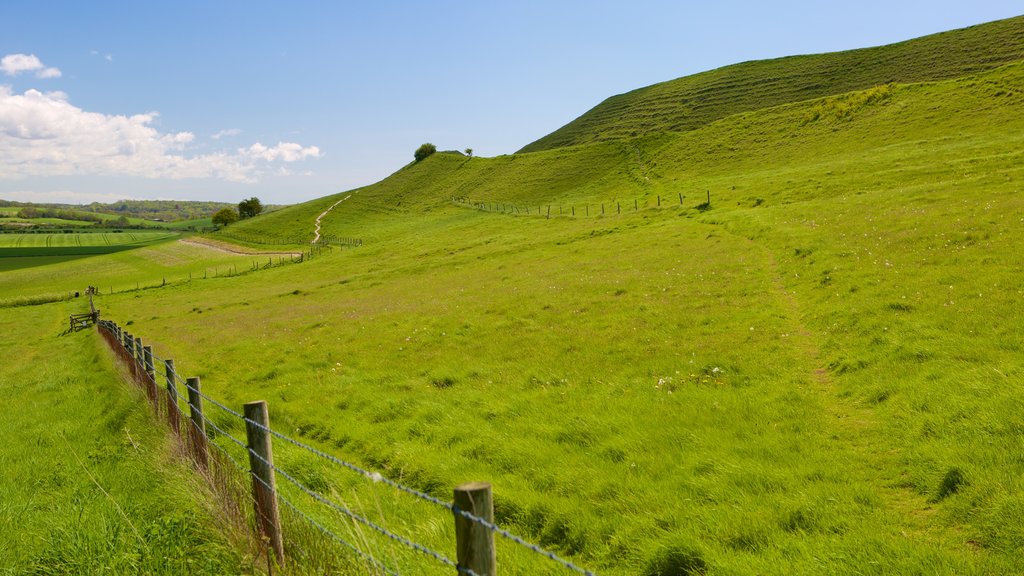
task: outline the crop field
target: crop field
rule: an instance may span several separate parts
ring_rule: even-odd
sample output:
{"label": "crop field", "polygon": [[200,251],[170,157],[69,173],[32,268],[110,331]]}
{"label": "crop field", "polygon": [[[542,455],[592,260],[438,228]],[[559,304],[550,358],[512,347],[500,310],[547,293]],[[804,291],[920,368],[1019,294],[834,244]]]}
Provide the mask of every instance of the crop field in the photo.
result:
{"label": "crop field", "polygon": [[[377,183],[240,222],[213,238],[308,238],[318,214],[338,203],[323,220],[324,233],[364,239],[363,245],[298,264],[228,275],[253,259],[179,241],[0,275],[0,299],[98,285],[97,307],[202,381],[205,392],[235,410],[251,400],[266,399],[273,426],[329,454],[447,502],[455,485],[477,479],[493,483],[497,524],[600,574],[659,576],[686,574],[1019,574],[1024,544],[1024,395],[1024,250],[1024,64],[1014,63],[935,83],[889,84],[727,116],[693,129],[492,158],[437,153]],[[452,517],[389,498],[379,482],[359,482],[288,445],[274,448],[278,461],[322,496],[336,499],[428,548],[451,551]],[[5,345],[19,352],[31,338],[46,339],[80,303],[10,308],[18,328]],[[360,548],[404,574],[446,574],[453,571],[386,541],[351,531]],[[565,574],[538,557],[501,544],[498,551],[503,574]],[[217,412],[214,444],[244,460],[245,454],[227,436],[245,436],[239,421]],[[81,332],[58,340],[95,365],[99,339]],[[177,280],[154,290],[125,292],[105,288],[165,277]],[[10,367],[0,367],[4,390],[27,377]],[[105,427],[116,437],[130,425],[119,423]],[[374,573],[353,560],[350,573]],[[8,446],[3,458],[22,457]],[[19,487],[17,502],[32,501]]]}
{"label": "crop field", "polygon": [[89,256],[127,251],[176,239],[180,235],[172,232],[121,231],[103,232],[37,233],[8,233],[0,234],[0,270],[13,270],[21,268],[27,268],[75,260]]}
{"label": "crop field", "polygon": [[134,245],[132,246],[144,245],[172,239],[179,237],[176,233],[162,232],[130,231],[126,230],[122,232],[108,232],[104,233],[84,232],[62,233],[14,233],[0,234],[0,249],[35,249],[39,248],[100,247]]}
{"label": "crop field", "polygon": [[[180,242],[162,242],[142,247],[127,245],[119,246],[135,248],[97,255],[24,256],[0,259],[0,271],[6,263],[14,263],[0,278],[0,304],[16,302],[27,297],[39,299],[84,290],[84,285],[92,285],[104,292],[133,290],[137,288],[171,283],[218,279],[247,271],[256,260],[261,265],[267,263],[269,257],[227,253],[207,246]],[[274,264],[279,263],[279,257],[274,257]]]}

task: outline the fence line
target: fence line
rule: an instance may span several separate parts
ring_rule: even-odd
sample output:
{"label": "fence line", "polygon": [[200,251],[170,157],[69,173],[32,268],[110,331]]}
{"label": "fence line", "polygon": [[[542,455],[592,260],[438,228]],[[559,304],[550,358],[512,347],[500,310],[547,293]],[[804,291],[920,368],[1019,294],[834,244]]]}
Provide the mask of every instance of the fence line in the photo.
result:
{"label": "fence line", "polygon": [[[512,202],[471,200],[469,197],[451,196],[451,202],[459,206],[475,209],[479,211],[540,217],[547,219],[554,217],[590,217],[592,207],[594,217],[609,214],[621,214],[624,210],[635,212],[650,208],[662,208],[664,199],[664,206],[673,205],[678,197],[678,205],[683,207],[686,196],[679,192],[675,196],[655,195],[653,206],[651,198],[633,198],[631,203],[627,201],[624,203],[618,200],[603,202],[576,204],[560,204],[543,203],[534,205]],[[711,193],[707,190],[707,200],[692,207],[700,211],[705,211],[711,208]]]}
{"label": "fence line", "polygon": [[358,238],[346,237],[335,235],[321,234],[318,239],[312,242],[305,235],[277,235],[233,230],[227,227],[211,236],[237,240],[253,244],[274,246],[309,245],[328,247],[328,246],[347,247],[357,247],[363,244],[362,240]]}
{"label": "fence line", "polygon": [[[157,417],[165,421],[182,442],[183,438],[175,423],[183,417],[176,384],[183,384],[188,393],[191,426],[187,426],[192,458],[198,467],[213,475],[226,473],[202,454],[210,443],[240,472],[253,475],[252,499],[256,507],[256,519],[260,519],[259,498],[255,491],[266,489],[274,501],[280,500],[302,520],[324,536],[348,549],[387,574],[398,574],[380,561],[318,522],[275,489],[272,475],[279,474],[299,491],[336,514],[368,527],[388,539],[468,576],[495,576],[493,535],[498,535],[568,570],[589,576],[593,573],[500,527],[490,519],[493,514],[491,510],[468,509],[432,496],[329,454],[275,430],[269,425],[248,417],[202,392],[198,378],[184,378],[172,360],[160,358],[137,337],[125,331],[113,321],[101,320],[96,325],[120,358],[128,364],[133,380],[147,391],[147,396]],[[455,517],[458,560],[453,560],[437,551],[398,534],[306,486],[292,474],[274,464],[270,452],[270,438],[280,439],[325,461],[354,472],[375,483],[380,483],[446,510]],[[260,446],[253,446],[252,432],[248,444],[232,435],[205,414],[201,404],[204,400],[251,430],[266,432],[266,453],[260,454]],[[219,444],[206,437],[207,428],[229,441],[251,456],[248,469]],[[455,487],[456,500],[467,491],[485,490],[486,507],[491,507],[490,484],[472,483]],[[166,382],[165,402],[160,401],[155,366],[163,363]],[[461,529],[461,523],[475,526],[477,533],[470,539],[469,532]],[[286,561],[279,543],[275,553],[279,566]],[[269,470],[269,481],[256,474],[256,466]],[[480,531],[487,537],[479,542]]]}

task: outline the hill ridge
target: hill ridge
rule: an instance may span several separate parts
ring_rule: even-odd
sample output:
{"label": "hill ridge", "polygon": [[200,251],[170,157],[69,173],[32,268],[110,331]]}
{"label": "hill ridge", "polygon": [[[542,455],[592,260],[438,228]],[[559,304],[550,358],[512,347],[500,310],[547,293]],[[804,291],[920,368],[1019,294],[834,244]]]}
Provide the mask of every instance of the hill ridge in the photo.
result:
{"label": "hill ridge", "polygon": [[785,56],[777,59],[747,61],[651,85],[609,97],[566,125],[520,149],[519,154],[600,141],[625,139],[654,133],[688,131],[733,114],[864,89],[893,82],[908,83],[946,80],[973,74],[1024,58],[1024,15],[925,36],[887,45],[820,54]]}

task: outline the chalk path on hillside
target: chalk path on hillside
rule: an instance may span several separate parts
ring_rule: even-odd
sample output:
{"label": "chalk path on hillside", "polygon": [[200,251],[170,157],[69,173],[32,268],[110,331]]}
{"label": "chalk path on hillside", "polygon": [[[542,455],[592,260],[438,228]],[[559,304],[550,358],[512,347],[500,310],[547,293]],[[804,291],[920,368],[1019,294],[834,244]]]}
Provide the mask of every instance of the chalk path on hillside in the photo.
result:
{"label": "chalk path on hillside", "polygon": [[320,235],[321,227],[321,219],[324,217],[339,204],[351,197],[351,193],[336,202],[328,208],[316,218],[315,223],[314,238],[310,244],[315,244],[319,241],[321,234]]}

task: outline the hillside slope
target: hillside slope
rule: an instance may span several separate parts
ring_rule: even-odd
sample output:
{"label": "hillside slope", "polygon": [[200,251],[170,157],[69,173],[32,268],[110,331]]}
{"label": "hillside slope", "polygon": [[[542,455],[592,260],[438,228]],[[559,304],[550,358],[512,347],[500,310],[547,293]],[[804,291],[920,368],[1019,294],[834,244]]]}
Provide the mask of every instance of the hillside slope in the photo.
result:
{"label": "hillside slope", "polygon": [[[666,574],[667,558],[683,559],[695,574],[998,574],[1018,572],[1024,529],[1024,463],[1019,456],[1024,370],[1021,314],[1024,146],[1024,63],[1015,63],[954,80],[876,88],[734,115],[696,130],[488,159],[436,155],[358,191],[323,219],[327,233],[364,238],[365,245],[295,266],[154,291],[145,297],[103,295],[101,307],[203,375],[204,388],[233,405],[268,398],[276,423],[335,455],[375,469],[444,499],[461,480],[484,479],[494,482],[499,523],[606,575]],[[268,234],[301,233],[338,194],[245,225]],[[578,207],[625,198],[645,198],[647,209],[586,216]],[[418,517],[412,533],[427,545],[448,546],[433,528],[451,519]],[[490,212],[451,202],[453,196],[520,207],[518,212]],[[545,573],[530,559],[502,557],[510,573]],[[542,217],[536,207],[576,205],[576,216]],[[324,493],[349,490],[345,478],[323,474]],[[417,565],[401,573],[430,573]]]}
{"label": "hillside slope", "polygon": [[954,30],[886,46],[817,55],[796,56],[771,60],[746,62],[649,86],[611,97],[560,129],[522,148],[519,152],[531,152],[598,141],[620,139],[668,131],[675,132],[691,130],[731,115],[791,102],[865,89],[890,82],[909,83],[955,78],[1024,58],[1024,16]]}

